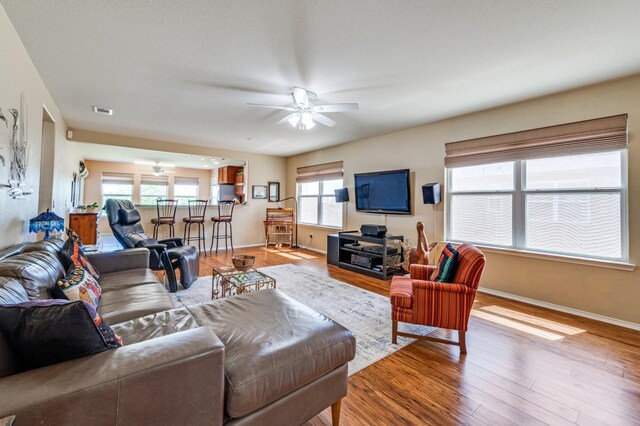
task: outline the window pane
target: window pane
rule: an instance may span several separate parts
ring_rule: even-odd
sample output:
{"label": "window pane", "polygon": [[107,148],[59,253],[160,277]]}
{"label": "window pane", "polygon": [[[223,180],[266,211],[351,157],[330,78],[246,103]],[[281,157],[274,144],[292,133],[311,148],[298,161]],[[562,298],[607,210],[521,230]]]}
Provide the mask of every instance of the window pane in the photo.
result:
{"label": "window pane", "polygon": [[451,171],[451,191],[455,192],[464,191],[483,191],[514,190],[514,162],[507,162],[505,163],[499,163],[476,166],[453,168]]}
{"label": "window pane", "polygon": [[465,241],[498,245],[509,246],[513,245],[512,234],[512,194],[501,194],[497,195],[451,195],[450,238],[456,241]]}
{"label": "window pane", "polygon": [[327,180],[322,182],[323,187],[322,194],[323,195],[330,195],[335,196],[335,190],[343,187],[343,180],[341,179],[337,179],[333,180]]}
{"label": "window pane", "polygon": [[123,184],[108,184],[104,183],[106,184],[102,184],[102,193],[105,194],[118,195],[116,194],[127,195],[132,195],[133,191],[133,185]]}
{"label": "window pane", "polygon": [[299,222],[304,223],[317,224],[318,216],[318,201],[317,197],[299,197],[299,206],[298,210],[299,216]]}
{"label": "window pane", "polygon": [[338,227],[342,227],[342,204],[335,203],[335,196],[334,195],[330,196],[322,196],[322,220],[321,224],[327,226]]}
{"label": "window pane", "polygon": [[300,195],[318,195],[319,193],[319,183],[320,182],[317,181],[313,182],[304,182],[299,184]]}
{"label": "window pane", "polygon": [[176,196],[187,197],[193,197],[194,200],[197,196],[198,192],[198,186],[196,185],[175,185],[174,188],[174,195]]}
{"label": "window pane", "polygon": [[621,187],[622,174],[621,169],[621,151],[610,152],[530,160],[526,160],[526,177],[527,189],[564,189],[587,188],[617,188]]}
{"label": "window pane", "polygon": [[141,198],[140,203],[143,205],[157,205],[156,201],[159,199],[166,198],[168,193],[168,186],[164,185],[159,185],[141,184]]}
{"label": "window pane", "polygon": [[526,248],[581,255],[612,258],[622,258],[621,213],[620,193],[592,193],[590,194],[531,194],[526,196]]}

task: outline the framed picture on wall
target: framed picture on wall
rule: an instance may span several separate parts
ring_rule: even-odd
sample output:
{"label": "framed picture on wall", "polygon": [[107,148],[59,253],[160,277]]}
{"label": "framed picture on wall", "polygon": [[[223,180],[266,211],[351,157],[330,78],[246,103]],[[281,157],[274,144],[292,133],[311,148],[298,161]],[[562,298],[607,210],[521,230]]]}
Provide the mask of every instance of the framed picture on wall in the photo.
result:
{"label": "framed picture on wall", "polygon": [[252,198],[255,199],[266,199],[267,197],[267,186],[263,185],[253,185],[252,188]]}
{"label": "framed picture on wall", "polygon": [[268,182],[268,198],[269,202],[277,202],[280,198],[280,186],[279,182]]}

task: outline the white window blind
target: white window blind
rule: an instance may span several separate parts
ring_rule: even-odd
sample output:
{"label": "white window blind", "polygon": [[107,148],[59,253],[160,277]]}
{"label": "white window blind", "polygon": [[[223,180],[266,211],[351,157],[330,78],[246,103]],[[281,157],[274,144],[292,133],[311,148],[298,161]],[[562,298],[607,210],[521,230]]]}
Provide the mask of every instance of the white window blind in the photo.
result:
{"label": "white window blind", "polygon": [[189,200],[193,200],[198,199],[199,195],[199,182],[198,178],[190,177],[174,177],[174,197],[178,202],[179,205],[187,205]]}
{"label": "white window blind", "polygon": [[168,176],[141,175],[140,194],[140,205],[157,205],[157,199],[166,199],[168,196]]}
{"label": "white window blind", "polygon": [[101,180],[101,185],[102,205],[104,205],[107,199],[122,199],[132,201],[133,195],[134,178],[133,174],[111,173],[102,173]]}
{"label": "white window blind", "polygon": [[336,228],[342,228],[343,206],[335,202],[335,190],[343,187],[343,162],[336,162],[298,168],[296,176],[297,186],[298,214],[298,221],[305,224],[326,226]]}
{"label": "white window blind", "polygon": [[[548,253],[618,261],[628,261],[628,241],[626,148],[604,151],[599,149],[614,138],[597,146],[590,142],[578,149],[575,144],[563,156],[539,157],[537,152],[528,158],[505,162],[475,164],[478,157],[471,157],[473,165],[449,167],[447,173],[448,190],[447,197],[447,238],[456,241],[464,241]],[[617,141],[614,145],[626,147],[626,127],[615,134],[625,134],[624,142]],[[623,117],[626,124],[626,115],[613,117],[617,120]],[[540,150],[549,153],[547,144]],[[569,135],[565,135],[568,140],[576,141]],[[594,152],[582,152],[594,147]],[[581,154],[570,154],[579,150]]]}

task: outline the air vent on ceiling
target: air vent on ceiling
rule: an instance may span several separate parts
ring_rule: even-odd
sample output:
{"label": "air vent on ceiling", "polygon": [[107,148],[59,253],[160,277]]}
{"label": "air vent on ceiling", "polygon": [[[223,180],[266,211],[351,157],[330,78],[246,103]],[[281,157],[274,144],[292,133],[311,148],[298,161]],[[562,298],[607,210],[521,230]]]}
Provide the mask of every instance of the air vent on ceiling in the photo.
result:
{"label": "air vent on ceiling", "polygon": [[93,109],[93,111],[96,113],[106,115],[113,115],[113,110],[109,108],[105,107],[95,106],[94,104]]}

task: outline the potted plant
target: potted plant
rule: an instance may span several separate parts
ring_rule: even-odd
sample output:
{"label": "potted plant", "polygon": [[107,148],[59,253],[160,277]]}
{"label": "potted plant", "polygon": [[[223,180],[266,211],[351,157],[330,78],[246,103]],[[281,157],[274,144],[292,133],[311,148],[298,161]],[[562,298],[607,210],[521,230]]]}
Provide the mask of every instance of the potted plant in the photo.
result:
{"label": "potted plant", "polygon": [[95,212],[95,211],[99,206],[97,202],[95,202],[91,204],[85,206],[87,212],[91,213]]}

